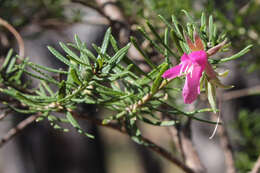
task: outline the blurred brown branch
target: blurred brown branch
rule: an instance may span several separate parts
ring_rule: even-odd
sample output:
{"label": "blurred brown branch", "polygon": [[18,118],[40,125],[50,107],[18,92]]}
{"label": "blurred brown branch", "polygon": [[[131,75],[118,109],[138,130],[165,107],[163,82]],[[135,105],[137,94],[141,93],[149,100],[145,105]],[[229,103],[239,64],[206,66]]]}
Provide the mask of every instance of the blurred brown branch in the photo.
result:
{"label": "blurred brown branch", "polygon": [[223,97],[223,101],[225,101],[238,98],[252,95],[259,94],[260,94],[260,85],[258,85],[256,86],[243,89],[239,89],[237,90],[231,91],[224,93],[222,99]]}
{"label": "blurred brown branch", "polygon": [[32,115],[25,119],[19,123],[18,124],[17,126],[9,130],[0,140],[0,147],[1,147],[21,132],[29,125],[34,122],[39,115],[38,114],[36,115]]}
{"label": "blurred brown branch", "polygon": [[4,119],[6,117],[7,117],[10,112],[9,111],[5,111],[7,112],[2,112],[4,113],[0,114],[0,121]]}
{"label": "blurred brown branch", "polygon": [[[226,172],[229,173],[235,173],[236,171],[234,160],[232,147],[228,135],[225,124],[218,126],[217,133],[219,137],[220,145],[223,151],[225,160],[226,168]],[[221,118],[222,103],[224,99],[223,94],[220,90],[219,95],[219,109],[220,111],[218,112],[219,120],[220,122]],[[216,114],[214,114],[212,113],[211,119],[214,121],[218,121],[217,118]]]}
{"label": "blurred brown branch", "polygon": [[[148,139],[144,137],[141,138],[150,145],[146,146],[163,157],[177,166],[185,172],[188,173],[194,173],[197,172],[192,169],[175,157],[170,153],[163,148],[154,143]],[[88,115],[80,115],[76,112],[71,112],[74,117],[87,120],[98,125],[114,129],[115,130],[119,131],[124,134],[127,134],[126,129],[118,124],[114,123],[103,124],[102,121],[102,120],[91,117]]]}
{"label": "blurred brown branch", "polygon": [[183,130],[177,130],[177,128],[175,127],[168,127],[168,130],[171,137],[174,142],[176,147],[182,155],[183,159],[184,157],[185,164],[197,172],[201,173],[206,172],[206,170],[204,166],[202,164],[200,160],[197,152],[191,140],[191,135],[187,133],[190,133],[190,127],[187,128],[182,131]]}
{"label": "blurred brown branch", "polygon": [[4,27],[12,33],[16,39],[18,43],[19,51],[19,55],[22,59],[23,58],[25,53],[24,42],[22,38],[18,32],[17,32],[15,28],[6,21],[0,17],[0,25],[4,26]]}
{"label": "blurred brown branch", "polygon": [[251,172],[249,173],[259,173],[260,169],[260,156],[259,156]]}

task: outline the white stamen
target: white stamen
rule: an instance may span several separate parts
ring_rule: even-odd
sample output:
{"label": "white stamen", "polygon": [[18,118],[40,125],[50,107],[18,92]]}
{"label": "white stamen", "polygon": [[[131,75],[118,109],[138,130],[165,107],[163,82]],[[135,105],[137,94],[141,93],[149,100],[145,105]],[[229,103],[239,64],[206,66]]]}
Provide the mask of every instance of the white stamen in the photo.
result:
{"label": "white stamen", "polygon": [[217,123],[214,130],[212,134],[209,138],[210,139],[212,139],[215,135],[220,121],[220,114],[218,114],[218,116]]}
{"label": "white stamen", "polygon": [[193,70],[194,66],[192,64],[188,71],[188,73],[190,73],[191,74],[191,78],[192,78],[192,74]]}
{"label": "white stamen", "polygon": [[185,65],[182,63],[181,63],[180,75],[183,73],[183,69]]}
{"label": "white stamen", "polygon": [[187,72],[189,68],[189,64],[188,64],[185,69],[184,73],[187,74]]}

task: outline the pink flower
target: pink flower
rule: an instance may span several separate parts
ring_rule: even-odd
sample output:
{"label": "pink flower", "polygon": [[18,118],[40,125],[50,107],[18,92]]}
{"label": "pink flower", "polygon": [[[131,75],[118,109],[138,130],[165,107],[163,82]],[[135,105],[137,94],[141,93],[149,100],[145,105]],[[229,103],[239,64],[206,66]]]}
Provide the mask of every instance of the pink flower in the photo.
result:
{"label": "pink flower", "polygon": [[185,84],[183,89],[183,93],[184,103],[189,104],[193,102],[197,97],[200,93],[200,79],[204,70],[209,73],[212,73],[209,75],[213,77],[216,75],[215,74],[212,68],[209,64],[208,61],[207,54],[204,50],[200,50],[198,51],[193,51],[192,53],[188,54],[184,53],[182,57],[181,58],[181,63],[176,66],[169,69],[161,76],[164,78],[171,79],[184,75],[186,75],[186,79]]}

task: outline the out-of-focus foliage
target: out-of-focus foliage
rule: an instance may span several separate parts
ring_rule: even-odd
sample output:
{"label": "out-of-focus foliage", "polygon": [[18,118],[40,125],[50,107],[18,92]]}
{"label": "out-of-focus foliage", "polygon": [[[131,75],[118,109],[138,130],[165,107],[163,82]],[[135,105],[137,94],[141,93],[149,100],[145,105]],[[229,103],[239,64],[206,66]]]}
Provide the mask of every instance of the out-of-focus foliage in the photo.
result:
{"label": "out-of-focus foliage", "polygon": [[[239,49],[244,46],[248,44],[254,44],[255,48],[250,52],[251,56],[245,61],[242,60],[242,65],[246,68],[248,72],[252,72],[260,69],[260,58],[259,60],[260,51],[259,46],[260,48],[260,25],[259,21],[260,9],[260,2],[256,0],[246,1],[242,1],[238,3],[232,0],[221,4],[223,5],[218,5],[217,3],[213,3],[209,4],[211,11],[219,22],[219,26],[220,24],[226,30],[227,34],[232,41],[232,47]],[[215,6],[219,6],[219,8],[214,8]]]}
{"label": "out-of-focus foliage", "polygon": [[0,16],[9,22],[16,27],[24,26],[24,25],[33,20],[38,20],[48,18],[64,20],[64,16],[63,12],[64,10],[63,6],[66,1],[62,0],[1,0],[0,3]]}
{"label": "out-of-focus foliage", "polygon": [[126,10],[126,12],[125,10],[126,15],[130,17],[134,15],[134,19],[143,18],[151,18],[151,16],[157,16],[155,15],[160,14],[163,16],[167,19],[170,19],[173,13],[178,16],[180,15],[182,9],[184,9],[190,11],[192,3],[192,1],[188,0],[182,0],[180,4],[180,0],[165,0],[161,1],[155,0],[132,0],[134,1],[128,0],[119,0],[120,5]]}
{"label": "out-of-focus foliage", "polygon": [[244,109],[245,110],[241,110],[239,116],[238,121],[236,124],[237,128],[241,134],[241,138],[237,141],[238,147],[239,149],[235,156],[236,158],[236,165],[240,173],[250,171],[260,153],[260,114],[259,110],[255,111],[251,111]]}

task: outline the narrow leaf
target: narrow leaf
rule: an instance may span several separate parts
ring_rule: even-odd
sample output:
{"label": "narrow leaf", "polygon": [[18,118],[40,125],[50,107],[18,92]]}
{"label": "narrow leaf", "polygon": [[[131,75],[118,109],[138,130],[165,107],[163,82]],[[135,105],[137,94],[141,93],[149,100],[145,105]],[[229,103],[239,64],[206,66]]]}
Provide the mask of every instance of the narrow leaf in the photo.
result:
{"label": "narrow leaf", "polygon": [[71,64],[69,60],[67,59],[57,51],[53,48],[50,46],[47,47],[52,54],[57,58],[64,63],[69,66],[71,66]]}

